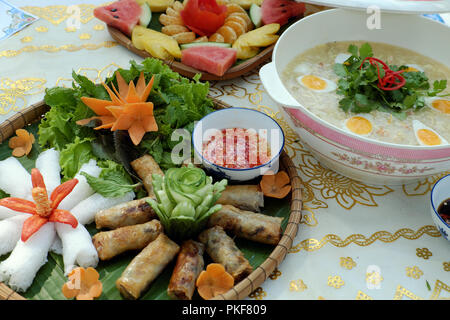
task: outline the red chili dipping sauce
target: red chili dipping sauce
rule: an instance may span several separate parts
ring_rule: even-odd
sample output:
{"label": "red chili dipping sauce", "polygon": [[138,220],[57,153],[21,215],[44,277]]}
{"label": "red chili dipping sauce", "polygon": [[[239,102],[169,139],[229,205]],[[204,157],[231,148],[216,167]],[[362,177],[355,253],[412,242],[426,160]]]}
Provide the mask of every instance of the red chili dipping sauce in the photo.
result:
{"label": "red chili dipping sauce", "polygon": [[214,130],[203,143],[203,157],[207,160],[217,165],[228,168],[235,169],[247,169],[262,165],[270,161],[271,157],[271,153],[269,145],[266,138],[267,134],[267,130],[261,130],[257,131],[253,129],[233,128],[228,129]]}

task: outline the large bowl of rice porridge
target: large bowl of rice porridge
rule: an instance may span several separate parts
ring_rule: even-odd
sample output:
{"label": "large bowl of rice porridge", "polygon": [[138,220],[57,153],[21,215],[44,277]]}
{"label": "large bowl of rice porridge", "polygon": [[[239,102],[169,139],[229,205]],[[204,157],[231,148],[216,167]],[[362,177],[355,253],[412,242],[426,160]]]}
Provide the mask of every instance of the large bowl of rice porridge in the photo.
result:
{"label": "large bowl of rice porridge", "polygon": [[[368,21],[371,17],[363,11],[353,11],[341,9],[332,9],[309,16],[294,24],[285,31],[276,44],[271,62],[261,68],[260,75],[262,83],[273,100],[282,105],[288,119],[299,135],[303,143],[322,164],[348,177],[373,185],[401,185],[450,171],[450,40],[450,27],[421,16],[380,13],[380,28],[373,29]],[[362,47],[368,43],[379,63],[371,62],[377,68],[379,83],[388,78],[388,72],[382,66],[381,61],[408,80],[408,84],[416,78],[405,76],[406,72],[416,72],[425,75],[430,88],[422,97],[414,91],[406,91],[392,107],[403,112],[392,112],[382,100],[383,108],[368,110],[363,108],[347,109],[342,106],[359,103],[361,95],[351,96],[345,105],[341,100],[345,98],[342,88],[351,93],[353,83],[346,87],[335,68],[337,64],[349,64],[351,54],[347,51],[350,46]],[[388,91],[393,100],[397,99],[394,83],[375,89]],[[437,94],[432,93],[435,82],[440,82],[441,88]],[[415,99],[410,109],[404,107],[411,98]],[[444,79],[448,84],[442,86]],[[398,72],[395,66],[401,66]]]}

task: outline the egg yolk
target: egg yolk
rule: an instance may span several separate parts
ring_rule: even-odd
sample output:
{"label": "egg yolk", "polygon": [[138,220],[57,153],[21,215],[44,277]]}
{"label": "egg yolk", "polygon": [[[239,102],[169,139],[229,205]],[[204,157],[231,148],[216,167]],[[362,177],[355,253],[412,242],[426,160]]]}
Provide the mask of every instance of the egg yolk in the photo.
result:
{"label": "egg yolk", "polygon": [[434,108],[440,111],[445,114],[450,114],[450,100],[444,100],[440,99],[442,100],[434,100],[432,103],[433,108]]}
{"label": "egg yolk", "polygon": [[430,130],[426,129],[419,129],[417,132],[418,139],[424,144],[429,146],[442,144],[441,143],[441,140],[439,136],[435,133]]}
{"label": "egg yolk", "polygon": [[409,68],[405,69],[405,72],[418,72],[419,70],[413,67],[407,67]]}
{"label": "egg yolk", "polygon": [[361,135],[369,134],[372,130],[372,125],[370,121],[365,118],[357,116],[356,116],[349,119],[346,124],[347,128],[354,133]]}
{"label": "egg yolk", "polygon": [[326,81],[316,76],[312,75],[305,75],[301,80],[304,85],[310,89],[315,90],[322,90],[326,88],[328,86],[327,85]]}

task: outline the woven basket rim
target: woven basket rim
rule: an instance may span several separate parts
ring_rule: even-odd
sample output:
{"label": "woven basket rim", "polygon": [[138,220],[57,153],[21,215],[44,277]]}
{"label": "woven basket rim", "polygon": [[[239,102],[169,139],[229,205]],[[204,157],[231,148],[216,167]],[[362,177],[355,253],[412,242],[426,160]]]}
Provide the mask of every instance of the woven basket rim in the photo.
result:
{"label": "woven basket rim", "polygon": [[[212,300],[240,300],[245,298],[263,283],[281,263],[291,248],[298,231],[299,224],[302,217],[302,184],[296,168],[291,159],[283,149],[280,158],[281,165],[286,170],[291,180],[291,198],[289,220],[283,233],[282,237],[269,256],[253,272],[227,292],[217,296]],[[41,119],[42,117],[49,108],[44,101],[40,101],[17,113],[0,125],[0,143],[6,140],[14,134],[16,130]],[[19,300],[26,299],[12,290],[4,284],[0,282],[0,300]],[[215,98],[209,97],[214,103],[215,107],[219,109],[232,107],[231,106]]]}

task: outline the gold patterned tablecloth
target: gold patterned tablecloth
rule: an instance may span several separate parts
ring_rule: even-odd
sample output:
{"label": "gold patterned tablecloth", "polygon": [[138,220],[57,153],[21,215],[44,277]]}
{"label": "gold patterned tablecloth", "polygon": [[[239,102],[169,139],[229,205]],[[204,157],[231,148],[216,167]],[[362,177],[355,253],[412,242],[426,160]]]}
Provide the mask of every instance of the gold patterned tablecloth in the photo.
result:
{"label": "gold patterned tablecloth", "polygon": [[[251,107],[267,113],[279,122],[286,134],[286,150],[297,166],[304,185],[304,211],[298,234],[288,255],[264,284],[253,292],[247,299],[450,299],[450,245],[440,234],[434,225],[430,213],[429,196],[432,186],[440,176],[435,176],[411,185],[397,187],[383,186],[370,186],[342,176],[319,164],[301,142],[281,108],[267,95],[256,70],[235,80],[211,83],[211,95],[237,107]],[[119,45],[109,36],[104,23],[94,18],[92,12],[94,7],[106,1],[48,1],[16,0],[11,3],[39,17],[39,20],[0,44],[0,123],[18,111],[35,102],[42,100],[46,87],[61,86],[71,86],[71,71],[83,74],[93,80],[98,81],[111,74],[118,67],[127,67],[130,60],[143,60]],[[73,17],[72,4],[78,4],[80,28],[73,27]]]}

